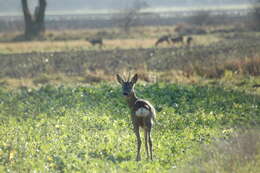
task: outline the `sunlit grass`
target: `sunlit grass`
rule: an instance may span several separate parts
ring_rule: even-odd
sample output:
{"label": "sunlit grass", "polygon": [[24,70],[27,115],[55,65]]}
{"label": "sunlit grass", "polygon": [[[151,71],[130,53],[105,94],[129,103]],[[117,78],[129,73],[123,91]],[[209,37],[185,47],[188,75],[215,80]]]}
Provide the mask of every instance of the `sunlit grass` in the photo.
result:
{"label": "sunlit grass", "polygon": [[[155,45],[156,39],[152,38],[145,38],[141,39],[124,39],[104,40],[103,43],[104,45],[101,47],[98,45],[93,46],[88,42],[84,40],[57,41],[42,41],[20,42],[14,42],[0,43],[0,53],[5,54],[21,53],[38,52],[56,52],[73,51],[92,50],[96,50],[100,51],[104,50],[125,49],[151,48],[155,48],[154,43]],[[194,39],[193,45],[208,45],[217,42],[221,39],[214,36],[195,36]],[[176,47],[185,46],[185,44],[177,43],[179,44],[169,44],[165,42],[159,45],[159,47]]]}
{"label": "sunlit grass", "polygon": [[[136,149],[135,137],[132,128],[129,111],[121,93],[120,87],[115,84],[104,83],[96,85],[69,87],[64,85],[57,87],[49,85],[35,89],[24,87],[18,90],[10,91],[0,88],[1,99],[0,106],[0,137],[0,171],[5,172],[9,171],[14,172],[20,171],[25,172],[106,172],[170,172],[191,166],[190,163],[197,164],[193,160],[200,157],[201,151],[200,147],[206,145],[209,150],[216,139],[227,139],[240,127],[249,127],[254,123],[258,124],[260,121],[258,115],[259,98],[241,92],[226,90],[219,87],[214,87],[160,83],[144,85],[140,84],[136,86],[138,96],[145,98],[154,104],[157,111],[157,118],[153,129],[154,153],[154,161],[145,161],[145,151],[143,145],[142,150],[143,161],[139,162],[134,161]],[[207,172],[214,168],[209,161],[219,161],[213,165],[229,165],[214,155],[218,154],[218,150],[211,150],[213,155],[204,161],[211,167],[206,168]],[[249,147],[253,157],[257,150]],[[254,169],[254,164],[246,166]],[[240,147],[238,151],[244,151]],[[259,158],[251,157],[256,160]],[[234,153],[234,157],[238,156]]]}

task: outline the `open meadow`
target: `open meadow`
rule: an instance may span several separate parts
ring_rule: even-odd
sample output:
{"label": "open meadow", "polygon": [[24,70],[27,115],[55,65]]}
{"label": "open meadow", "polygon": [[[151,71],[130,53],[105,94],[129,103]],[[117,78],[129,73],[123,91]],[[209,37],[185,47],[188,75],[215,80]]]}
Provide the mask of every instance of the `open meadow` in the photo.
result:
{"label": "open meadow", "polygon": [[[154,44],[159,37],[166,34],[178,35],[173,27],[135,27],[128,33],[123,32],[116,28],[67,31],[62,32],[52,31],[46,32],[43,40],[25,41],[10,41],[19,34],[1,33],[0,53],[0,172],[136,172],[187,172],[256,173],[260,168],[260,132],[259,128],[260,120],[260,89],[256,87],[260,82],[260,33],[255,31],[233,31],[232,26],[206,27],[206,34],[196,34],[184,36],[184,43],[171,44],[163,43],[156,47]],[[121,89],[115,78],[116,74],[139,73],[140,80],[136,87],[137,96],[147,99],[154,105],[157,112],[157,116],[152,133],[154,148],[154,161],[146,161],[144,143],[142,147],[142,161],[135,162],[136,146],[136,140],[130,118],[130,112],[123,97]],[[92,45],[85,40],[95,36],[102,37],[104,42],[102,47]],[[190,46],[185,43],[188,36],[192,36],[193,40]]]}

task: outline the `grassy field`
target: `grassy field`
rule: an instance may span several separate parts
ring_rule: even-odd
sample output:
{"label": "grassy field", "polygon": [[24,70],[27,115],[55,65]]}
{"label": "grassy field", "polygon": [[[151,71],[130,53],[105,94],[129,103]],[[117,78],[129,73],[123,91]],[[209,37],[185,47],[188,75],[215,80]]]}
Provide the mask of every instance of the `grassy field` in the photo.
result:
{"label": "grassy field", "polygon": [[[146,48],[154,48],[155,43],[157,39],[163,35],[167,35],[172,34],[174,37],[179,35],[174,31],[174,27],[135,27],[137,28],[132,28],[130,32],[126,33],[121,30],[117,28],[107,29],[76,30],[54,31],[50,31],[46,32],[41,39],[29,42],[24,41],[12,42],[22,33],[0,33],[0,54],[26,53],[33,52],[51,52],[72,51],[93,50],[100,51],[100,46],[93,46],[85,39],[90,38],[102,38],[104,42],[104,45],[101,50],[127,49]],[[200,35],[194,35],[194,45],[208,45],[222,40],[224,39],[216,35],[211,34],[206,36]],[[180,44],[175,44],[177,45],[163,43],[159,47],[180,47]],[[218,29],[224,28],[224,26],[219,26]],[[229,26],[225,26],[226,29],[231,27]],[[212,28],[208,28],[209,32]]]}
{"label": "grassy field", "polygon": [[[255,173],[260,169],[259,148],[260,142],[259,123],[260,89],[252,86],[260,83],[260,45],[259,32],[231,32],[221,33],[213,32],[214,28],[206,28],[208,34],[202,35],[193,35],[194,41],[190,47],[184,44],[172,45],[163,44],[156,48],[152,45],[160,35],[171,33],[176,34],[173,27],[148,27],[146,28],[133,28],[129,34],[123,33],[116,29],[108,30],[68,31],[61,33],[48,31],[42,41],[16,42],[11,41],[18,34],[3,34],[1,38],[0,53],[0,172],[177,172],[184,173],[188,172]],[[140,81],[136,87],[137,95],[146,99],[155,105],[157,117],[152,134],[154,143],[154,161],[147,161],[142,147],[142,162],[135,162],[136,147],[135,138],[130,120],[130,113],[123,98],[120,87],[115,80],[115,73],[139,73]],[[93,47],[86,42],[85,38],[91,37],[103,35],[105,44],[103,48]],[[215,30],[224,28],[221,26]]]}
{"label": "grassy field", "polygon": [[28,86],[35,87],[49,83],[55,84],[70,83],[76,83],[81,84],[105,81],[111,81],[116,73],[120,73],[126,71],[134,71],[139,73],[142,80],[149,82],[163,81],[166,82],[194,82],[195,79],[206,78],[221,78],[228,74],[235,75],[244,75],[257,76],[260,74],[259,61],[259,51],[258,47],[260,46],[259,33],[255,32],[242,32],[238,34],[234,33],[198,35],[194,35],[194,41],[190,47],[184,44],[173,45],[169,45],[165,43],[156,48],[153,46],[155,38],[135,38],[105,40],[105,46],[102,48],[90,46],[86,41],[81,40],[59,41],[50,41],[14,42],[0,43],[0,49],[2,53],[0,57],[1,62],[0,67],[0,82],[3,86],[10,87]]}
{"label": "grassy field", "polygon": [[[104,40],[104,46],[100,48],[99,44],[98,46],[93,46],[88,42],[83,40],[69,41],[46,41],[42,42],[38,41],[29,42],[7,43],[1,44],[0,42],[0,52],[3,54],[24,53],[37,52],[56,52],[73,51],[96,50],[96,51],[103,50],[125,49],[148,48],[154,48],[155,46],[156,39],[146,39],[142,38],[144,39],[120,39],[108,40]],[[211,43],[211,44],[216,42],[220,40],[214,36],[205,38],[206,37],[201,36],[194,37],[195,40],[196,38],[196,43],[193,44],[196,45],[207,45]],[[177,44],[173,46],[166,43],[164,43],[159,46],[162,47],[180,47],[181,45],[182,44]],[[206,42],[207,38],[209,40]]]}
{"label": "grassy field", "polygon": [[[247,129],[256,128],[260,122],[259,111],[260,101],[258,97],[239,92],[216,87],[207,87],[159,83],[150,85],[137,85],[138,95],[146,98],[152,102],[156,107],[158,114],[153,134],[155,159],[151,162],[144,160],[140,162],[135,162],[135,137],[132,131],[128,109],[122,97],[119,86],[107,84],[83,87],[59,87],[47,86],[36,89],[23,89],[12,92],[1,89],[0,117],[1,127],[0,134],[1,138],[0,147],[0,170],[6,172],[88,172],[173,172],[184,167],[202,154],[198,149],[202,144],[206,146],[218,139],[223,144],[239,128]],[[217,168],[222,172],[237,172],[243,170],[254,172],[258,169],[251,166],[247,168],[248,164],[254,164],[258,151],[250,151],[250,153],[243,153],[226,158],[226,161],[234,162],[234,165],[225,164],[224,168]],[[206,168],[206,172],[216,172],[209,168],[196,165],[197,173]],[[205,160],[203,164],[211,165],[210,161]],[[250,158],[235,158],[239,156],[245,157],[250,154]],[[212,149],[213,154],[221,154]],[[215,158],[215,162],[222,161]],[[144,152],[142,153],[144,159]]]}

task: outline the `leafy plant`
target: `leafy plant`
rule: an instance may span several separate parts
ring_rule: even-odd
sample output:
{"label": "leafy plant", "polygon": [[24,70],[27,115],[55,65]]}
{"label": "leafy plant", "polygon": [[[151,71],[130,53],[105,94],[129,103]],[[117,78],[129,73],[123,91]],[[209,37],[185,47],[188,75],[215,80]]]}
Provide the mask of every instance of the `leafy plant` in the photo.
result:
{"label": "leafy plant", "polygon": [[[209,144],[217,138],[229,137],[237,127],[249,127],[253,124],[259,124],[259,108],[260,102],[259,98],[240,92],[214,87],[208,87],[177,85],[162,83],[148,85],[137,85],[136,90],[139,95],[149,100],[157,107],[157,117],[153,134],[155,159],[152,163],[145,160],[135,163],[135,139],[130,121],[129,112],[119,88],[108,84],[101,84],[85,87],[56,87],[49,85],[36,89],[23,88],[19,90],[9,91],[0,88],[0,166],[1,170],[14,172],[18,171],[27,172],[33,171],[44,172],[129,172],[167,172],[184,166],[200,154],[199,146]],[[143,147],[142,154],[145,155]]]}

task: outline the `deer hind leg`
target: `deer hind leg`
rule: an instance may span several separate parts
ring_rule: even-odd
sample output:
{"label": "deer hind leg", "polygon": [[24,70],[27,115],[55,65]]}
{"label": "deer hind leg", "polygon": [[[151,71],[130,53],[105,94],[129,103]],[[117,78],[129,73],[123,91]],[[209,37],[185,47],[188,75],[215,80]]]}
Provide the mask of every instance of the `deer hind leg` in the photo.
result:
{"label": "deer hind leg", "polygon": [[141,139],[140,134],[139,127],[134,127],[135,135],[136,133],[137,143],[137,152],[136,161],[140,161],[141,159],[140,151],[141,149]]}
{"label": "deer hind leg", "polygon": [[157,46],[162,42],[159,40],[157,40],[155,44],[155,46]]}
{"label": "deer hind leg", "polygon": [[144,132],[145,146],[147,156],[147,160],[149,159],[149,155],[148,144],[148,140],[147,142],[148,136],[148,132],[146,128],[145,127]]}
{"label": "deer hind leg", "polygon": [[153,160],[153,145],[152,147],[153,143],[152,145],[151,132],[151,128],[150,128],[148,129],[147,130],[147,134],[149,143],[150,155],[150,159]]}

